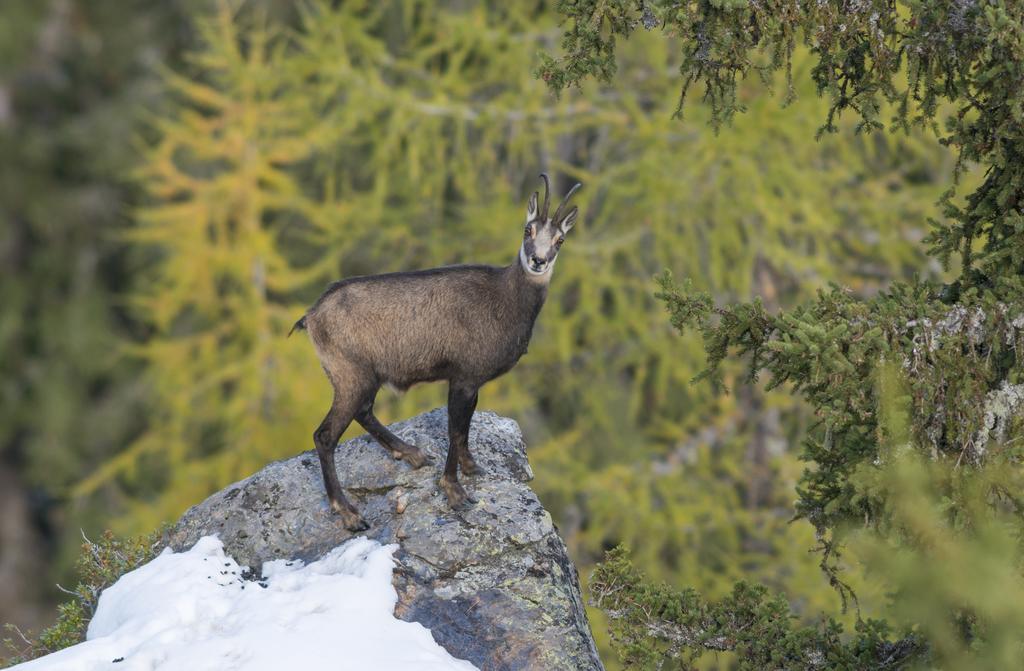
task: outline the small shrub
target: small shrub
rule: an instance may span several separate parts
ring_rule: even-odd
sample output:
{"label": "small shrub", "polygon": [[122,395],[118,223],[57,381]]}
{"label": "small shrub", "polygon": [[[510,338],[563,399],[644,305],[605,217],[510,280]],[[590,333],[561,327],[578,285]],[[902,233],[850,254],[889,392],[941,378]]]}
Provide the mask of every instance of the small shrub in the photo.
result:
{"label": "small shrub", "polygon": [[21,631],[13,625],[5,625],[10,636],[2,641],[10,656],[2,665],[7,667],[34,659],[71,646],[84,641],[88,625],[95,611],[102,591],[124,575],[150,560],[163,549],[162,532],[158,531],[147,536],[119,539],[108,529],[97,543],[85,538],[76,566],[79,583],[72,591],[66,590],[71,596],[70,600],[58,606],[58,615],[55,623],[35,636]]}

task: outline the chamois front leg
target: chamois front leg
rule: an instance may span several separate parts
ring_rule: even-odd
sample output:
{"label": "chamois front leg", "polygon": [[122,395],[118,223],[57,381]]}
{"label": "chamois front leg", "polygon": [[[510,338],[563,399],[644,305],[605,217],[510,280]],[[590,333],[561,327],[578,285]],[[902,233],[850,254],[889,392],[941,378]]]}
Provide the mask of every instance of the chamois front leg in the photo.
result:
{"label": "chamois front leg", "polygon": [[452,382],[449,387],[448,406],[449,449],[443,475],[439,484],[446,495],[451,507],[458,507],[467,503],[476,503],[475,499],[469,495],[458,480],[458,468],[461,462],[464,471],[467,463],[476,471],[475,463],[469,455],[468,444],[468,437],[471,419],[477,403],[477,386],[462,385]]}
{"label": "chamois front leg", "polygon": [[347,402],[336,393],[332,406],[322,423],[314,433],[314,441],[321,466],[327,495],[332,509],[341,516],[345,526],[349,531],[357,532],[366,530],[370,527],[357,510],[344,496],[338,479],[335,462],[335,451],[339,439],[353,418],[355,408],[355,404]]}
{"label": "chamois front leg", "polygon": [[473,388],[470,404],[466,411],[464,429],[458,442],[459,448],[457,456],[459,465],[459,469],[463,475],[473,476],[479,473],[479,469],[471,454],[468,441],[471,419],[477,405],[478,399],[478,388]]}
{"label": "chamois front leg", "polygon": [[356,420],[378,443],[391,452],[395,458],[404,460],[414,468],[419,468],[431,462],[430,458],[417,447],[402,440],[383,425],[373,413],[374,398],[363,405],[356,414]]}

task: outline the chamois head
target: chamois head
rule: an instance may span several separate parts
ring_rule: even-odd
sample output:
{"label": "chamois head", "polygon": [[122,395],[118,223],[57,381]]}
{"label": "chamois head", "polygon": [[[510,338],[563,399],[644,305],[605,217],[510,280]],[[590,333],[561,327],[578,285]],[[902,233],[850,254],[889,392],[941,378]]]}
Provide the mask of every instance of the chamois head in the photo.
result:
{"label": "chamois head", "polygon": [[552,217],[548,216],[550,189],[547,175],[543,173],[540,176],[544,182],[545,194],[542,208],[538,206],[538,192],[533,193],[528,204],[524,240],[520,252],[520,261],[523,268],[529,275],[542,276],[550,272],[566,235],[576,222],[578,215],[577,205],[565,212],[565,207],[574,192],[580,188],[581,184],[577,183],[565,196]]}

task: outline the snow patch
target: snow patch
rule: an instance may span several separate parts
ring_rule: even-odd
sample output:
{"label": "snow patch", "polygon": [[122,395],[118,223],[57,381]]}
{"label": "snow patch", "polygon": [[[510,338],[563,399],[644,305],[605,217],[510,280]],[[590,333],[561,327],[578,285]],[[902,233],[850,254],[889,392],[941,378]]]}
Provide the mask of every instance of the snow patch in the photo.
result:
{"label": "snow patch", "polygon": [[259,580],[243,579],[246,570],[225,554],[221,540],[210,535],[199,540],[192,549],[178,554],[167,550],[147,564],[123,576],[102,593],[85,642],[12,668],[22,671],[91,671],[99,668],[120,671],[180,670],[185,671],[277,671],[281,669],[364,671],[470,671],[476,668],[468,662],[456,659],[434,641],[428,629],[419,624],[399,620],[392,615],[398,597],[391,583],[395,545],[384,546],[363,537],[350,540],[314,563],[280,560],[265,563]]}

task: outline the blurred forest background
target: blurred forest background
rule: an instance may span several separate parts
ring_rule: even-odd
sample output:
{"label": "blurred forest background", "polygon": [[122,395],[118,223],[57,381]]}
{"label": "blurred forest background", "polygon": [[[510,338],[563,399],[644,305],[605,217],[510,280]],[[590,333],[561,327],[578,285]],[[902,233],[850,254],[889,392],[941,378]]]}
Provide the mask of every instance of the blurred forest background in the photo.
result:
{"label": "blurred forest background", "polygon": [[[840,602],[820,573],[811,524],[792,522],[799,442],[811,416],[791,394],[741,385],[724,397],[689,381],[706,365],[698,334],[679,336],[670,325],[652,277],[667,267],[723,302],[762,296],[769,310],[791,307],[833,281],[867,298],[897,279],[943,276],[920,242],[953,171],[952,153],[924,134],[855,134],[851,124],[817,142],[813,134],[828,110],[796,62],[796,101],[739,91],[749,110],[717,137],[699,105],[677,121],[678,53],[663,36],[639,34],[620,46],[614,84],[588,83],[555,99],[535,73],[541,52],[558,50],[560,20],[546,2],[198,0],[4,0],[0,17],[0,619],[28,629],[46,625],[84,534],[150,532],[208,494],[274,460],[308,449],[331,394],[307,339],[283,336],[327,282],[339,277],[462,262],[510,263],[516,255],[527,198],[542,170],[556,176],[556,192],[578,179],[582,219],[566,245],[527,357],[508,375],[483,388],[479,407],[516,418],[524,429],[540,497],[551,512],[584,578],[607,549],[625,543],[646,575],[715,596],[743,577],[780,590],[808,623]],[[444,403],[444,388],[435,384],[377,400],[382,421],[393,421]],[[882,595],[858,573],[854,548],[848,573],[867,615]],[[596,609],[591,623],[602,647],[607,635]],[[724,364],[726,383],[745,369]]]}

